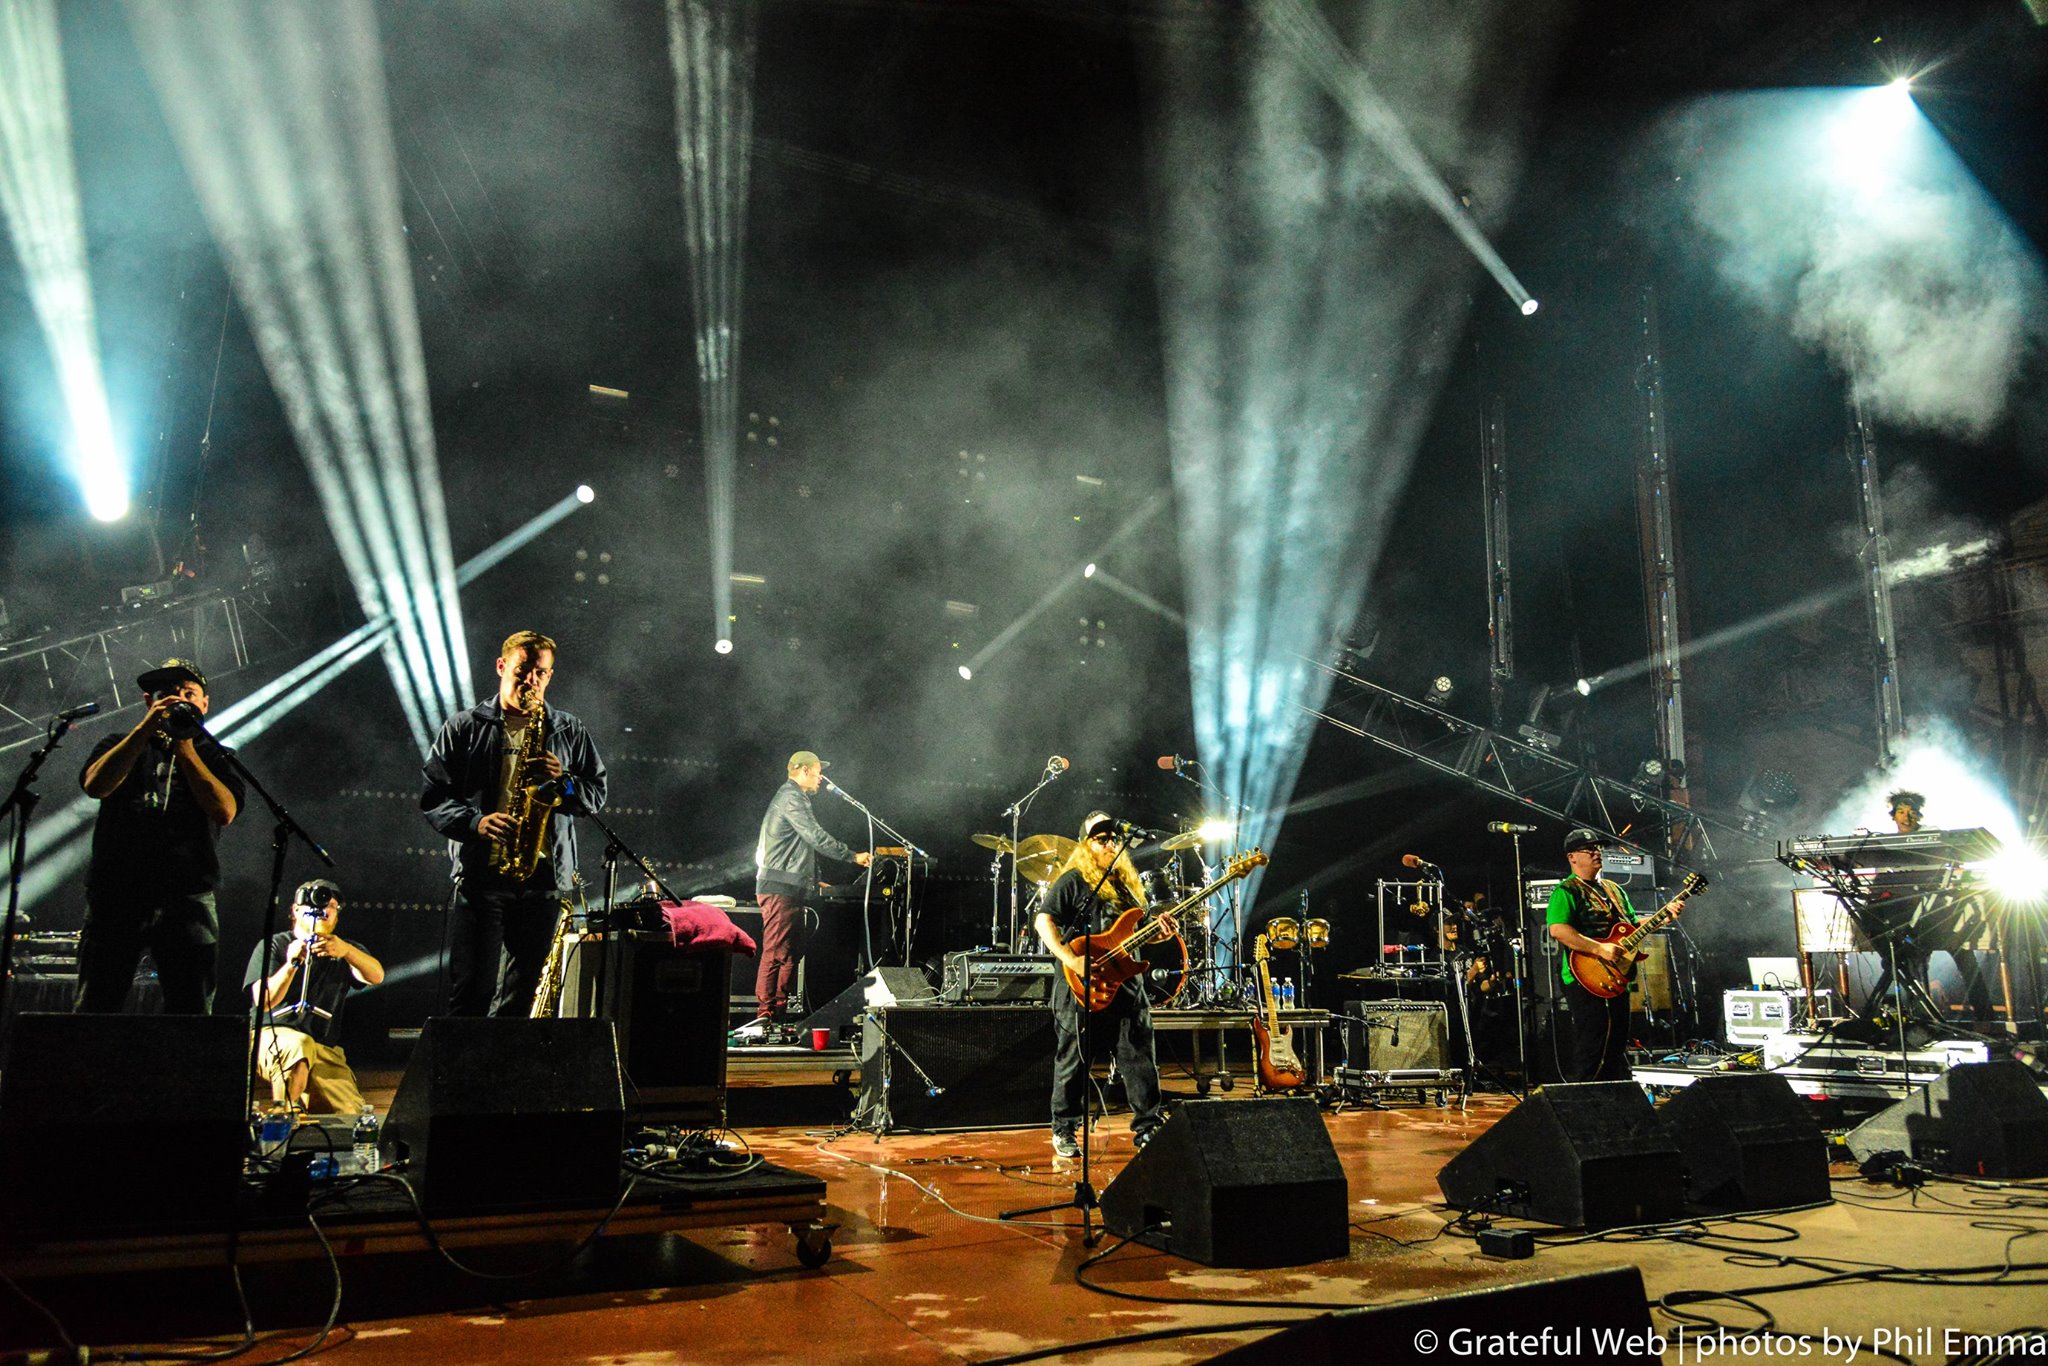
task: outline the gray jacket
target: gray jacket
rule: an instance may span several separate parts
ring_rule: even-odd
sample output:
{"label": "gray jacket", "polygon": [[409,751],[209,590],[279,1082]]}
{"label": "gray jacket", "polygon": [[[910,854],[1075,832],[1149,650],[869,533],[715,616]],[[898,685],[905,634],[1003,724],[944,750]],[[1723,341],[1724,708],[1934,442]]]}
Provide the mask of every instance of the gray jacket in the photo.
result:
{"label": "gray jacket", "polygon": [[816,856],[821,853],[844,862],[853,862],[855,851],[825,830],[813,813],[811,796],[793,780],[786,780],[773,797],[761,824],[756,854],[757,874],[757,896],[780,895],[802,900],[817,888]]}

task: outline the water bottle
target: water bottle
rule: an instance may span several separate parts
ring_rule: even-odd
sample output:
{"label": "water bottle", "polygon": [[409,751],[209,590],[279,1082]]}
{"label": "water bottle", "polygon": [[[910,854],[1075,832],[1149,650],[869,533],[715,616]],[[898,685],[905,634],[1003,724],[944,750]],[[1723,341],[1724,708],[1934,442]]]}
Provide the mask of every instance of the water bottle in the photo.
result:
{"label": "water bottle", "polygon": [[1294,1008],[1295,1000],[1295,987],[1290,976],[1282,980],[1279,995],[1279,1007],[1284,1010],[1290,1010]]}
{"label": "water bottle", "polygon": [[373,1105],[365,1099],[362,1104],[353,1129],[352,1144],[355,1171],[363,1174],[374,1173],[381,1167],[379,1148],[379,1121]]}
{"label": "water bottle", "polygon": [[266,1149],[285,1143],[291,1136],[293,1129],[292,1117],[289,1110],[281,1104],[273,1103],[265,1113],[260,1124],[259,1137],[261,1145]]}

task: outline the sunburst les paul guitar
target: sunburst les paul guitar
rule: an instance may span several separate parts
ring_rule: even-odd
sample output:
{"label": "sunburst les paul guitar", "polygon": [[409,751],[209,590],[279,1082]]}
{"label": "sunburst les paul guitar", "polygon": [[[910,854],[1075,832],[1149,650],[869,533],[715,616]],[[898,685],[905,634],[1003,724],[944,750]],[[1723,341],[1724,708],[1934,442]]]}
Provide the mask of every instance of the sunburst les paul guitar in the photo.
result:
{"label": "sunburst les paul guitar", "polygon": [[1207,885],[1145,920],[1146,908],[1132,907],[1121,912],[1107,929],[1095,934],[1079,936],[1069,941],[1068,947],[1089,962],[1090,970],[1085,984],[1082,974],[1064,966],[1061,970],[1071,991],[1092,1013],[1107,1008],[1124,982],[1147,968],[1140,951],[1149,945],[1171,939],[1177,931],[1175,917],[1214,894],[1224,886],[1270,861],[1262,851],[1254,848],[1230,859],[1221,875]]}
{"label": "sunburst les paul guitar", "polygon": [[1256,1046],[1259,1083],[1262,1091],[1282,1091],[1298,1088],[1306,1081],[1306,1070],[1292,1048],[1291,1038],[1292,1028],[1279,1023],[1277,1004],[1270,979],[1268,937],[1262,933],[1255,940],[1254,955],[1262,1009],[1252,1015],[1250,1023]]}
{"label": "sunburst les paul guitar", "polygon": [[1676,920],[1689,898],[1704,892],[1708,887],[1707,879],[1699,873],[1690,873],[1675,897],[1651,914],[1633,922],[1619,921],[1598,942],[1615,944],[1622,950],[1616,961],[1609,962],[1589,952],[1569,950],[1569,961],[1573,978],[1585,989],[1596,997],[1609,1000],[1625,992],[1637,964],[1645,953],[1640,944],[1649,936]]}

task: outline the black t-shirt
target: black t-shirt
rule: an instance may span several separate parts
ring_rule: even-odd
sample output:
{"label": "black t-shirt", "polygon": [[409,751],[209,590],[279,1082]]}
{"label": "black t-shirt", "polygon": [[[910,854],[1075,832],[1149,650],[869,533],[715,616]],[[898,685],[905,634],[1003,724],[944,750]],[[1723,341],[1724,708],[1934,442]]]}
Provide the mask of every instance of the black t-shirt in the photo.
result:
{"label": "black t-shirt", "polygon": [[[338,1039],[341,1016],[348,994],[362,985],[343,959],[314,956],[296,968],[283,998],[269,1016],[268,1022],[295,1028],[321,1042],[331,1043]],[[263,958],[260,942],[252,950],[243,981],[245,992],[254,987],[262,974]],[[293,935],[284,931],[271,937],[270,964],[273,974],[282,963]],[[308,1005],[318,1008],[301,1012],[295,1009],[303,988]],[[310,982],[305,974],[309,964],[311,969]]]}
{"label": "black t-shirt", "polygon": [[1100,898],[1090,894],[1102,874],[1077,868],[1063,873],[1048,890],[1040,908],[1041,912],[1050,915],[1064,940],[1070,940],[1082,934],[1097,933],[1107,928],[1126,906],[1115,900],[1127,895],[1113,876],[1103,884]]}
{"label": "black t-shirt", "polygon": [[[214,891],[221,876],[216,845],[221,830],[198,804],[170,749],[150,744],[117,790],[99,802],[87,886],[101,890],[135,889],[174,894]],[[209,771],[233,794],[238,809],[244,798],[243,782],[215,743],[203,738],[195,744]],[[106,736],[94,747],[80,776],[121,741],[122,736]]]}

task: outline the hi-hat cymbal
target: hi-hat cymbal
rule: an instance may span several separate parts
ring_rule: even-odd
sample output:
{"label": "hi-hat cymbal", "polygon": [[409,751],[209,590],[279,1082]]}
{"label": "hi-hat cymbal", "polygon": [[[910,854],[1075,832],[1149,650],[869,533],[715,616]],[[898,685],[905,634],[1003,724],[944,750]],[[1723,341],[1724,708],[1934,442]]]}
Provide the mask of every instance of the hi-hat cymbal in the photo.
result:
{"label": "hi-hat cymbal", "polygon": [[1001,854],[1010,854],[1015,852],[1015,847],[1007,837],[996,834],[978,833],[970,836],[973,843]]}
{"label": "hi-hat cymbal", "polygon": [[1198,830],[1188,830],[1171,836],[1161,841],[1156,847],[1161,851],[1169,852],[1183,850],[1196,847],[1204,842]]}
{"label": "hi-hat cymbal", "polygon": [[1077,841],[1061,836],[1048,834],[1027,837],[1016,848],[1016,866],[1018,875],[1026,881],[1043,882],[1051,880],[1072,853]]}

